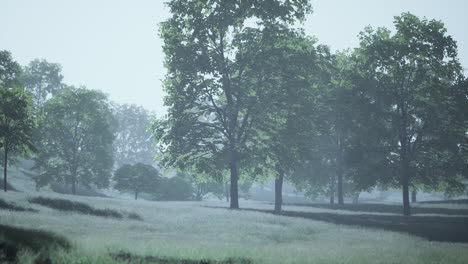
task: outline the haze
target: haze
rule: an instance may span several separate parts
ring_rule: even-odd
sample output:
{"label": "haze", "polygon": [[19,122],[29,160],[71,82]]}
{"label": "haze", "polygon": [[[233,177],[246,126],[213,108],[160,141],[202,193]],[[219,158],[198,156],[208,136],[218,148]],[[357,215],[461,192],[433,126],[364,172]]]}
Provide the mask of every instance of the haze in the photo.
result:
{"label": "haze", "polygon": [[[138,104],[160,116],[165,113],[161,83],[165,73],[163,63],[162,42],[158,35],[158,25],[170,15],[162,0],[118,1],[107,0],[101,1],[86,0],[74,1],[47,0],[41,1],[8,0],[0,0],[1,6],[0,23],[2,27],[0,37],[0,50],[10,50],[14,58],[24,65],[37,58],[42,58],[62,65],[66,83],[85,86],[90,89],[99,89],[110,95],[111,99],[119,103],[127,103]],[[464,69],[468,67],[468,36],[465,32],[468,25],[468,1],[461,0],[439,1],[435,0],[389,1],[363,0],[359,1],[321,0],[312,2],[314,13],[308,16],[304,26],[307,34],[317,36],[320,43],[328,45],[335,51],[354,47],[358,44],[357,34],[367,25],[393,28],[393,16],[409,11],[418,16],[424,16],[444,21],[449,34],[458,42],[459,58]]]}

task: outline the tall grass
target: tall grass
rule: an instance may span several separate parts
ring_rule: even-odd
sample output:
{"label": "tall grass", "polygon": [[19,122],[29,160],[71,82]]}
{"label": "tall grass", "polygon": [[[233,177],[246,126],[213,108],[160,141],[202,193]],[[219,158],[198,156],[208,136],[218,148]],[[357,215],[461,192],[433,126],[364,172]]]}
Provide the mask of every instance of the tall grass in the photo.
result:
{"label": "tall grass", "polygon": [[[132,212],[143,217],[144,221],[108,218],[83,214],[69,213],[29,203],[28,199],[39,194],[9,193],[1,196],[8,202],[14,201],[16,205],[37,209],[39,213],[0,210],[0,224],[4,225],[50,231],[67,239],[73,246],[70,252],[58,250],[50,257],[64,263],[80,260],[93,263],[113,263],[117,261],[109,255],[121,252],[127,252],[133,255],[163,258],[195,260],[225,260],[231,258],[249,259],[256,263],[468,263],[468,244],[435,242],[401,233],[350,226],[339,225],[306,219],[280,216],[258,212],[238,211],[207,207],[208,206],[227,206],[221,202],[157,202],[122,200],[117,199],[47,195],[52,198],[62,198],[91,205],[93,208]],[[20,256],[25,262],[34,259],[34,253],[23,251]],[[271,206],[254,203],[242,203],[242,207],[263,208]]]}

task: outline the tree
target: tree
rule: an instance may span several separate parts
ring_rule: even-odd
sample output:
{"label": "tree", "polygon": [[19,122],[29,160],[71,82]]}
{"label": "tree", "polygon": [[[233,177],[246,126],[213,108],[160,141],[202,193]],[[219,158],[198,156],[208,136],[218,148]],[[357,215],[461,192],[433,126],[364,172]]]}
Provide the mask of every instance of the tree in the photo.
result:
{"label": "tree", "polygon": [[[467,107],[467,97],[457,98],[458,94],[467,92],[460,91],[457,84],[463,79],[462,68],[458,62],[456,42],[447,33],[442,22],[434,20],[421,19],[409,13],[395,17],[396,34],[391,35],[390,31],[384,28],[374,30],[367,28],[360,36],[360,47],[358,51],[361,73],[370,83],[367,90],[375,105],[378,105],[380,118],[386,121],[385,127],[388,131],[388,137],[382,137],[380,141],[387,145],[389,150],[386,154],[387,164],[395,180],[401,185],[403,193],[403,215],[410,215],[409,189],[412,184],[420,182],[427,184],[433,182],[456,182],[460,175],[460,169],[466,168],[459,158],[463,151],[462,145],[466,145],[466,120],[457,114]],[[439,168],[437,176],[430,172],[434,165]],[[442,170],[446,166],[451,169]]]}
{"label": "tree", "polygon": [[[239,164],[248,156],[248,147],[254,145],[256,120],[268,107],[271,102],[268,95],[271,83],[275,81],[275,77],[265,72],[262,63],[269,54],[263,52],[265,46],[273,45],[279,28],[283,28],[303,18],[311,9],[307,0],[284,1],[224,1],[218,0],[210,1],[176,0],[167,3],[172,14],[171,18],[161,24],[160,32],[164,41],[165,65],[168,71],[164,85],[167,95],[164,102],[168,108],[168,113],[165,119],[157,121],[154,126],[155,136],[164,155],[161,164],[166,167],[186,168],[194,166],[201,172],[209,172],[213,167],[230,169],[230,208],[239,208],[238,195]],[[256,21],[256,25],[250,28],[247,24],[249,20]]]}
{"label": "tree", "polygon": [[0,89],[8,89],[17,87],[21,86],[20,75],[21,77],[21,66],[15,61],[13,59],[9,51],[4,50],[0,52]]}
{"label": "tree", "polygon": [[151,116],[148,111],[141,107],[134,105],[122,104],[124,105],[115,105],[114,114],[118,124],[114,142],[114,167],[118,168],[127,163],[131,164],[138,163],[153,164],[156,153],[152,143],[153,143],[152,134],[146,130],[151,127]]}
{"label": "tree", "polygon": [[0,51],[0,150],[2,148],[1,163],[4,168],[4,179],[3,183],[5,193],[7,190],[7,172],[8,162],[17,154],[35,150],[31,140],[33,130],[35,126],[35,121],[33,117],[31,97],[20,85],[19,78],[21,74],[21,68],[19,64],[12,59],[10,51]]}
{"label": "tree", "polygon": [[161,182],[160,187],[155,194],[157,200],[174,201],[189,201],[194,199],[195,189],[194,190],[193,179],[190,175],[178,172],[175,176],[171,177],[164,177]]}
{"label": "tree", "polygon": [[139,192],[152,192],[157,189],[159,185],[160,179],[159,171],[155,168],[153,166],[141,163],[137,163],[133,165],[126,164],[121,167],[114,172],[114,178],[115,184],[114,188],[120,191],[127,191],[135,193],[135,200],[137,200]]}
{"label": "tree", "polygon": [[275,211],[281,211],[282,199],[282,187],[285,176],[292,177],[294,171],[303,165],[308,159],[317,142],[317,116],[319,91],[330,83],[330,70],[332,57],[327,46],[316,44],[316,40],[305,36],[302,31],[290,31],[276,41],[270,56],[271,70],[279,81],[275,90],[275,97],[269,98],[275,102],[260,120],[259,128],[262,132],[263,137],[261,141],[266,146],[258,151],[265,157],[259,158],[266,161],[265,166],[276,172],[275,187]]}
{"label": "tree", "polygon": [[43,59],[43,60],[36,59],[31,61],[28,66],[24,67],[23,74],[21,80],[26,90],[33,94],[33,99],[35,107],[41,109],[44,105],[47,100],[59,90],[66,86],[62,83],[63,77],[61,73],[61,65],[56,63],[50,63]]}
{"label": "tree", "polygon": [[32,143],[32,132],[36,124],[32,114],[32,102],[30,98],[30,95],[21,88],[10,88],[0,87],[0,147],[3,151],[3,155],[2,164],[4,168],[4,191],[7,192],[7,170],[9,158],[15,154],[21,153],[25,154],[29,151],[34,151],[35,147]]}
{"label": "tree", "polygon": [[36,166],[42,170],[38,180],[41,186],[52,181],[60,181],[72,186],[72,194],[76,194],[76,186],[78,182],[87,185],[94,184],[100,187],[108,186],[113,164],[112,156],[113,130],[113,120],[106,96],[100,92],[79,88],[69,87],[61,90],[44,105],[44,118],[40,123],[42,136],[41,148],[36,160]]}

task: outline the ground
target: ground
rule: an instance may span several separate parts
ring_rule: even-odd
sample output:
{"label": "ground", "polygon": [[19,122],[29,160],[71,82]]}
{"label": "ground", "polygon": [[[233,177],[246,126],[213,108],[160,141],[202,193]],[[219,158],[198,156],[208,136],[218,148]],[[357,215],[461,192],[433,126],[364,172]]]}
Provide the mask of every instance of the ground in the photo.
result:
{"label": "ground", "polygon": [[[62,195],[46,192],[9,192],[0,194],[0,262],[8,260],[8,254],[15,254],[17,263],[183,263],[187,264],[206,263],[468,263],[468,243],[463,239],[468,231],[467,204],[417,204],[416,217],[405,218],[400,216],[394,205],[381,206],[369,205],[349,206],[342,209],[321,205],[306,206],[300,205],[285,205],[285,215],[273,215],[271,204],[248,201],[241,201],[240,207],[248,210],[229,210],[226,203],[221,201],[189,202],[155,202],[140,200]],[[453,235],[445,236],[436,232],[429,239],[403,227],[432,224],[429,228],[434,230],[437,225]],[[429,223],[418,224],[418,219],[430,219]],[[460,231],[453,234],[454,227]],[[445,242],[452,240],[463,242]]]}

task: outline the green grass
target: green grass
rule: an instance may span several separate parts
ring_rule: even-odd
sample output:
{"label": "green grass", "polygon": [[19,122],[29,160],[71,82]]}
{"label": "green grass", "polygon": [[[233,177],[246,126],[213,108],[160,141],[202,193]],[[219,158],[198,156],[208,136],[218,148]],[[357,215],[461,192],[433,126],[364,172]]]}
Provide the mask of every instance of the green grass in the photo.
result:
{"label": "green grass", "polygon": [[[57,236],[62,237],[72,245],[70,249],[57,248],[47,254],[56,263],[205,263],[243,263],[241,261],[255,263],[468,263],[468,244],[458,243],[437,242],[406,234],[356,226],[341,225],[297,217],[288,217],[252,211],[241,211],[213,208],[227,206],[222,202],[158,202],[123,200],[106,198],[78,197],[53,194],[9,192],[0,196],[8,203],[14,202],[17,206],[35,209],[38,213],[0,210],[0,225],[30,230],[50,232]],[[66,212],[31,203],[28,200],[39,195],[51,199],[64,199],[89,205],[96,209],[122,211],[141,216],[143,220],[121,219]],[[19,263],[34,263],[34,259],[41,258],[36,252],[24,246],[18,254]],[[329,209],[295,206],[285,206],[285,210],[294,211],[302,210],[319,213]],[[271,205],[249,202],[243,202],[240,206],[255,209],[271,209]],[[345,216],[356,212],[339,211]],[[116,258],[116,254],[127,254],[126,257]],[[227,262],[233,260],[239,262]]]}

